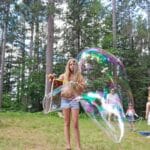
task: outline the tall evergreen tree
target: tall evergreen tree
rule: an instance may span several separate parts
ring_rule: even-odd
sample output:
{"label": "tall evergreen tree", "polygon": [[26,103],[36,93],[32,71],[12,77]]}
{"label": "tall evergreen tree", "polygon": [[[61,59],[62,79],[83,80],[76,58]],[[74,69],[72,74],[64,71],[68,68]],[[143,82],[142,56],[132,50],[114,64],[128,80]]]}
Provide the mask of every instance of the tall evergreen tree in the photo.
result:
{"label": "tall evergreen tree", "polygon": [[1,6],[0,10],[1,9],[3,10],[1,14],[2,22],[1,21],[2,35],[1,50],[0,57],[1,55],[0,60],[0,108],[2,107],[2,103],[3,89],[3,85],[4,69],[4,64],[5,58],[6,46],[7,38],[8,22],[10,10],[10,3],[9,1],[7,2],[1,2]]}
{"label": "tall evergreen tree", "polygon": [[47,42],[46,57],[46,69],[45,84],[45,95],[47,95],[49,93],[50,89],[50,84],[47,77],[48,74],[53,72],[53,52],[54,36],[54,11],[55,9],[54,0],[49,0],[49,5],[48,3],[50,10],[49,8],[48,21],[48,38]]}

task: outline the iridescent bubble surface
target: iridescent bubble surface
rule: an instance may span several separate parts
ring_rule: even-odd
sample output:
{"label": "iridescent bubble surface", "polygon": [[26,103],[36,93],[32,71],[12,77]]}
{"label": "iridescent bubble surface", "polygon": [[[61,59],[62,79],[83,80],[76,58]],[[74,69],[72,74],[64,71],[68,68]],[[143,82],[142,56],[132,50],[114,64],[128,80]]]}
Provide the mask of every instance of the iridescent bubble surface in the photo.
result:
{"label": "iridescent bubble surface", "polygon": [[82,96],[81,101],[80,101],[83,108],[87,114],[97,125],[100,128],[115,142],[121,142],[122,139],[124,135],[125,129],[124,125],[125,115],[124,110],[126,110],[129,103],[133,103],[133,100],[132,93],[128,84],[125,68],[122,62],[115,56],[109,53],[102,49],[98,48],[90,48],[84,50],[80,52],[77,58],[78,58],[82,73],[83,74],[85,79],[86,79],[86,83],[87,87],[85,92]]}
{"label": "iridescent bubble surface", "polygon": [[[80,52],[77,57],[81,70],[86,82],[86,88],[84,92],[81,96],[77,96],[74,100],[80,101],[81,105],[86,113],[97,126],[99,128],[112,140],[117,143],[121,142],[125,132],[125,115],[124,111],[128,108],[128,104],[133,104],[133,98],[127,78],[125,68],[122,62],[117,57],[106,51],[102,49],[98,48],[89,48]],[[44,98],[43,103],[44,112],[46,113],[61,110],[60,106],[61,100],[60,96],[62,91],[66,90],[69,92],[71,84],[72,83],[68,83],[55,88]]]}

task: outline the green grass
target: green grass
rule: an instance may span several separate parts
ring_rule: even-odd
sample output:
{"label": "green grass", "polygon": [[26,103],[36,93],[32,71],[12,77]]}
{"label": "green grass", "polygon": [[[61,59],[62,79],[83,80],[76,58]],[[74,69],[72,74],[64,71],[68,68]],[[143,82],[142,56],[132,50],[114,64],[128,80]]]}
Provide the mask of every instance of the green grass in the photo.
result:
{"label": "green grass", "polygon": [[[52,114],[45,115],[42,113],[33,113],[13,112],[1,112],[0,115],[0,150],[65,150],[65,144],[63,132],[63,119],[58,117],[55,114],[51,115]],[[82,150],[150,150],[150,139],[142,136],[135,132],[126,131],[123,139],[121,143],[116,144],[109,138],[99,129],[96,126],[89,118],[80,115],[80,128],[81,140]],[[141,121],[136,124],[137,131],[138,130],[150,131],[150,126],[147,126],[146,121]],[[73,149],[71,150],[75,150],[74,136],[72,130],[71,139]]]}

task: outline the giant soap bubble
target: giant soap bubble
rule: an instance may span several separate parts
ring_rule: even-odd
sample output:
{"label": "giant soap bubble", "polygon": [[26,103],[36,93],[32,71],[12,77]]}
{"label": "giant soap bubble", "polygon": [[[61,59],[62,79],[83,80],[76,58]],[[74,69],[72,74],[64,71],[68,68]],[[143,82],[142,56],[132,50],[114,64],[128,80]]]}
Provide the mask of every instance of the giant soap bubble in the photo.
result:
{"label": "giant soap bubble", "polygon": [[132,94],[130,88],[128,84],[125,68],[123,64],[118,58],[111,54],[99,48],[90,48],[84,50],[79,53],[78,58],[81,69],[82,72],[86,80],[87,87],[85,92],[82,96],[80,101],[83,108],[90,118],[115,142],[120,142],[122,139],[124,135],[124,124],[125,116],[124,111],[127,107],[129,103],[133,103],[133,99]]}
{"label": "giant soap bubble", "polygon": [[[80,101],[81,105],[86,113],[97,126],[103,131],[115,142],[120,142],[124,135],[125,130],[124,124],[125,116],[124,112],[127,108],[129,103],[133,103],[133,99],[132,94],[130,88],[128,84],[125,68],[122,62],[115,56],[99,48],[89,48],[80,52],[77,57],[83,75],[86,81],[86,88],[83,94],[79,96],[74,99]],[[50,93],[44,97],[43,104],[43,108],[45,113],[61,110],[60,107],[60,94],[62,90],[64,90],[70,86],[70,83],[52,87]],[[115,94],[114,92],[115,89]]]}

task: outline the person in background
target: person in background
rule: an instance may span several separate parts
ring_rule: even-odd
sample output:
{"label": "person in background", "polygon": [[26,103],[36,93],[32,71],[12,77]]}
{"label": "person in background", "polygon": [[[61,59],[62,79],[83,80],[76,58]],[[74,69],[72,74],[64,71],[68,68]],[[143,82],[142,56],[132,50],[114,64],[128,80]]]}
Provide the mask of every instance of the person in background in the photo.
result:
{"label": "person in background", "polygon": [[150,125],[150,98],[149,96],[148,102],[146,104],[146,110],[145,119],[147,120],[147,124]]}
{"label": "person in background", "polygon": [[137,115],[133,106],[133,104],[129,104],[128,107],[127,112],[126,110],[126,115],[130,126],[130,130],[135,131],[135,116],[138,117],[138,115]]}
{"label": "person in background", "polygon": [[70,133],[71,115],[72,117],[73,122],[73,126],[75,137],[77,150],[81,150],[80,140],[79,123],[78,124],[79,118],[79,111],[80,105],[79,107],[79,102],[75,100],[75,98],[81,95],[85,88],[85,81],[82,75],[80,70],[79,65],[76,59],[72,58],[68,60],[68,61],[65,68],[65,72],[64,73],[60,75],[58,79],[63,81],[63,85],[64,85],[61,91],[61,108],[63,112],[64,120],[64,133],[66,141],[66,148],[67,150],[71,150]]}
{"label": "person in background", "polygon": [[[106,100],[106,104],[110,105],[112,108],[112,109],[117,108],[122,108],[122,104],[120,99],[117,93],[116,93],[114,88],[111,88],[110,93],[107,95]],[[111,111],[108,115],[108,119],[109,121],[113,120],[114,116],[113,118],[114,115]]]}

